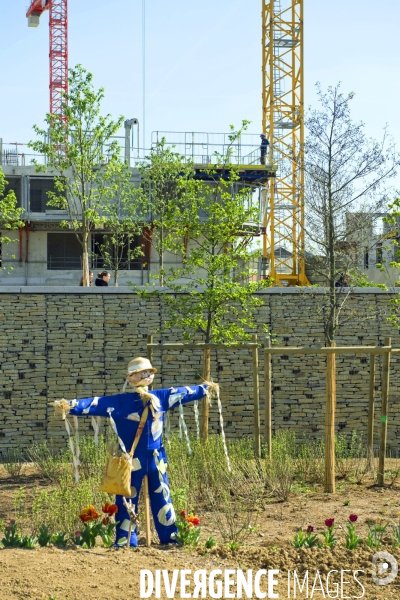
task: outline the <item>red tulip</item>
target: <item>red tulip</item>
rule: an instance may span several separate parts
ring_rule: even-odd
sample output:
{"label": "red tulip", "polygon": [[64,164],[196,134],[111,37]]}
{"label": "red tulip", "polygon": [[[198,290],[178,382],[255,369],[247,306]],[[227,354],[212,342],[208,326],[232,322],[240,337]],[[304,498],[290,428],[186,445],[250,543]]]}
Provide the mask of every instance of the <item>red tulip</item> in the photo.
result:
{"label": "red tulip", "polygon": [[98,518],[100,515],[96,510],[92,504],[88,507],[83,509],[79,515],[79,519],[83,522],[90,522]]}
{"label": "red tulip", "polygon": [[335,518],[334,520],[334,518],[330,518],[326,520],[325,519],[325,524],[328,528],[333,526]]}
{"label": "red tulip", "polygon": [[112,504],[108,502],[106,502],[102,507],[102,512],[111,516],[117,513],[118,512],[118,508],[116,504]]}
{"label": "red tulip", "polygon": [[357,521],[358,517],[356,514],[352,514],[349,516],[349,520],[354,523],[355,522]]}

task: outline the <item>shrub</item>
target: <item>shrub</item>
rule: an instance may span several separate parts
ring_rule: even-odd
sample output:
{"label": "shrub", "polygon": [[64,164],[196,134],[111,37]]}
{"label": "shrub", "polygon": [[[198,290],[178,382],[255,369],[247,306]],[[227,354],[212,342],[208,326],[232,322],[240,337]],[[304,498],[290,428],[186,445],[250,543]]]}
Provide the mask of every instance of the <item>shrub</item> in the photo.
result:
{"label": "shrub", "polygon": [[296,440],[295,435],[287,431],[278,431],[272,441],[272,459],[266,461],[266,481],[268,486],[279,501],[286,501],[289,497],[292,490],[295,476],[295,464],[294,457],[296,453]]}
{"label": "shrub", "polygon": [[61,454],[59,450],[54,450],[50,448],[47,442],[40,444],[34,444],[29,448],[28,453],[29,460],[33,462],[36,466],[39,476],[53,483],[58,483],[65,473],[72,470],[71,461],[70,457],[66,456],[66,452]]}
{"label": "shrub", "polygon": [[3,466],[7,472],[9,476],[13,479],[17,479],[21,474],[23,470],[25,463],[25,459],[22,452],[20,448],[9,448],[4,452],[2,456],[3,462]]}
{"label": "shrub", "polygon": [[366,475],[367,471],[366,446],[364,438],[362,434],[358,434],[356,431],[352,431],[351,439],[349,441],[346,435],[340,434],[336,437],[335,444],[335,457],[336,471],[339,477],[346,479],[353,473],[357,483],[361,483]]}

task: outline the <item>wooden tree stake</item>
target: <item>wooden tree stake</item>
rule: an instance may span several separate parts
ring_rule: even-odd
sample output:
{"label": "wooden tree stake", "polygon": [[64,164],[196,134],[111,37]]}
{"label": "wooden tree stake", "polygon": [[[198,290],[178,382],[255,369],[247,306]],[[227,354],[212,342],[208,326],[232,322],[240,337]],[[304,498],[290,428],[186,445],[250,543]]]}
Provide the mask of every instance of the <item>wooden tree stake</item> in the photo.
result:
{"label": "wooden tree stake", "polygon": [[265,381],[265,439],[267,446],[267,450],[268,458],[271,459],[272,455],[272,389],[271,385],[272,377],[272,359],[271,355],[268,351],[271,345],[270,337],[267,337],[265,345],[264,361]]}
{"label": "wooden tree stake", "polygon": [[370,367],[369,390],[369,397],[368,420],[368,427],[367,450],[367,468],[370,472],[373,470],[373,464],[374,454],[373,450],[374,434],[374,403],[375,381],[375,355],[370,353]]}
{"label": "wooden tree stake", "polygon": [[[325,433],[325,472],[324,489],[325,493],[335,493],[335,422],[336,400],[336,388],[335,353],[327,355],[326,395]],[[335,347],[335,343],[331,343],[331,347]]]}
{"label": "wooden tree stake", "polygon": [[[200,436],[203,441],[207,441],[208,437],[209,413],[209,401],[207,396],[202,399],[200,430]],[[203,381],[210,381],[211,377],[210,354],[210,347],[204,347],[203,356],[203,362],[202,377]]]}
{"label": "wooden tree stake", "polygon": [[[254,413],[254,428],[255,450],[255,454],[257,458],[261,458],[260,424],[259,399],[259,387],[258,364],[258,346],[256,345],[252,348],[252,360],[253,382]],[[257,334],[252,334],[252,343],[257,344]]]}
{"label": "wooden tree stake", "polygon": [[[385,465],[387,438],[387,429],[388,407],[389,382],[390,374],[390,351],[384,355],[383,361],[382,382],[381,420],[380,435],[379,464],[378,469],[378,485],[382,487],[384,486]],[[385,338],[384,344],[387,346],[391,346],[391,338]]]}
{"label": "wooden tree stake", "polygon": [[[147,338],[147,357],[149,361],[153,364],[153,348],[148,344],[153,344],[153,335],[148,335]],[[150,390],[153,389],[152,383],[149,387]]]}
{"label": "wooden tree stake", "polygon": [[148,481],[148,477],[146,474],[143,479],[144,500],[145,512],[145,516],[146,538],[146,546],[149,547],[151,546],[151,537],[150,514],[150,507],[149,494]]}

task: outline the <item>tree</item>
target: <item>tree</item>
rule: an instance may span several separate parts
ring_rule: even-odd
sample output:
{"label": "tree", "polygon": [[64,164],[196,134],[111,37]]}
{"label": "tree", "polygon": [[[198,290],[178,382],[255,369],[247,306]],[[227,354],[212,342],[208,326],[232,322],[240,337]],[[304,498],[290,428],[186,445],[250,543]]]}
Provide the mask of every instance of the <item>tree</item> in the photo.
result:
{"label": "tree", "polygon": [[56,192],[49,193],[49,205],[68,210],[68,221],[61,223],[74,230],[82,247],[82,261],[83,285],[89,285],[89,245],[90,233],[96,225],[103,223],[104,219],[100,210],[104,205],[105,182],[109,177],[109,171],[113,172],[115,178],[117,171],[116,165],[120,160],[120,148],[118,142],[113,137],[123,122],[123,116],[115,121],[108,115],[104,117],[100,115],[100,106],[104,96],[104,89],[94,90],[92,83],[93,76],[80,65],[76,65],[69,73],[69,92],[63,98],[63,117],[59,115],[47,114],[45,120],[49,130],[42,129],[35,125],[34,130],[41,139],[30,143],[31,148],[47,157],[47,166],[36,164],[38,171],[50,170],[55,176]]}
{"label": "tree", "polygon": [[313,255],[313,270],[322,280],[328,291],[322,306],[325,325],[325,335],[327,344],[334,341],[340,314],[350,288],[334,286],[341,273],[347,273],[359,266],[359,258],[367,239],[372,235],[372,227],[377,214],[385,210],[388,180],[395,175],[399,162],[399,157],[385,130],[381,142],[367,139],[363,123],[355,123],[350,117],[350,102],[354,96],[353,92],[344,96],[340,91],[340,85],[328,88],[325,94],[317,83],[318,97],[322,108],[311,110],[305,120],[308,136],[304,145],[305,205],[306,209],[305,222],[306,247]]}
{"label": "tree", "polygon": [[[393,261],[389,263],[390,267],[400,268],[399,232],[400,222],[400,197],[397,196],[388,206],[389,209],[389,213],[385,220],[394,230],[395,238],[394,242],[395,250],[395,256]],[[388,320],[392,325],[398,329],[400,329],[400,318],[399,314],[400,308],[400,294],[395,294],[397,295],[390,300],[390,316]],[[396,286],[399,285],[397,281]]]}
{"label": "tree", "polygon": [[[0,229],[7,230],[14,230],[19,227],[23,227],[24,223],[20,219],[22,208],[17,207],[17,200],[14,192],[12,189],[5,195],[5,189],[8,182],[6,180],[2,170],[0,167]],[[12,241],[7,235],[4,235],[0,230],[0,244],[8,243]]]}
{"label": "tree", "polygon": [[[150,213],[151,229],[148,234],[152,244],[158,254],[158,278],[160,287],[164,285],[165,267],[165,255],[167,251],[175,251],[179,242],[179,235],[185,235],[180,226],[180,233],[174,234],[176,221],[185,221],[186,209],[194,204],[199,184],[194,179],[195,173],[191,162],[186,162],[185,158],[174,151],[166,145],[164,138],[151,150],[149,155],[139,169],[142,182],[141,185],[143,193],[146,198]],[[167,231],[169,233],[167,246],[166,239]]]}
{"label": "tree", "polygon": [[[186,236],[188,246],[181,248],[183,267],[169,269],[165,276],[165,286],[175,294],[161,296],[166,305],[166,327],[179,326],[183,331],[184,339],[190,339],[193,334],[200,334],[206,345],[211,342],[229,344],[247,340],[250,335],[247,330],[256,328],[253,318],[254,312],[262,303],[262,299],[254,294],[272,284],[270,280],[252,281],[251,261],[259,255],[249,246],[259,219],[259,209],[251,203],[252,191],[239,185],[239,177],[233,168],[228,178],[220,177],[210,184],[203,184],[201,193],[187,211],[184,219],[176,221],[175,236],[181,237]],[[202,378],[207,381],[211,378],[210,346],[204,346]],[[202,408],[202,420],[201,435],[204,440],[208,436],[208,405],[205,399]]]}
{"label": "tree", "polygon": [[[256,296],[256,292],[270,285],[270,280],[256,281],[251,268],[251,262],[258,259],[259,252],[251,248],[251,241],[259,224],[260,213],[258,204],[253,204],[253,189],[241,183],[237,168],[229,163],[235,141],[240,137],[242,129],[236,132],[231,126],[230,142],[231,146],[224,156],[216,156],[217,164],[214,170],[207,170],[204,174],[205,181],[195,181],[192,164],[184,171],[181,157],[172,153],[162,145],[160,152],[166,152],[168,159],[157,162],[157,179],[160,183],[156,197],[161,199],[165,217],[157,222],[163,225],[162,243],[164,250],[174,253],[180,266],[164,268],[161,282],[172,295],[158,289],[139,291],[145,298],[157,294],[164,305],[165,322],[162,326],[171,327],[178,326],[183,332],[183,338],[189,340],[194,335],[200,335],[206,345],[211,342],[229,344],[247,340],[250,336],[249,330],[256,328],[253,318],[254,312],[262,303],[262,299]],[[204,346],[202,379],[210,380],[210,346]],[[203,401],[201,437],[207,438],[208,408],[207,401]],[[248,123],[243,121],[243,130]],[[173,185],[171,194],[170,181]]]}
{"label": "tree", "polygon": [[100,199],[98,209],[104,223],[104,234],[100,243],[96,244],[97,248],[103,260],[104,266],[110,268],[114,274],[114,286],[118,285],[119,270],[129,267],[129,262],[143,254],[141,245],[137,245],[137,237],[142,235],[146,227],[147,213],[147,199],[143,194],[141,189],[133,184],[131,171],[127,165],[119,162],[114,162],[108,166],[103,178],[99,184]]}

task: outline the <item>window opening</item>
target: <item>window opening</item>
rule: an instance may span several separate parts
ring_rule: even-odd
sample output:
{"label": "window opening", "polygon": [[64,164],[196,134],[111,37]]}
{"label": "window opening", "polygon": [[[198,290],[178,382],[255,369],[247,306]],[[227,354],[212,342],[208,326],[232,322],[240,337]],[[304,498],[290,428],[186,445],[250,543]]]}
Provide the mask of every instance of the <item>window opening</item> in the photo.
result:
{"label": "window opening", "polygon": [[82,246],[74,233],[47,233],[47,266],[48,270],[79,270],[83,267],[81,266]]}

